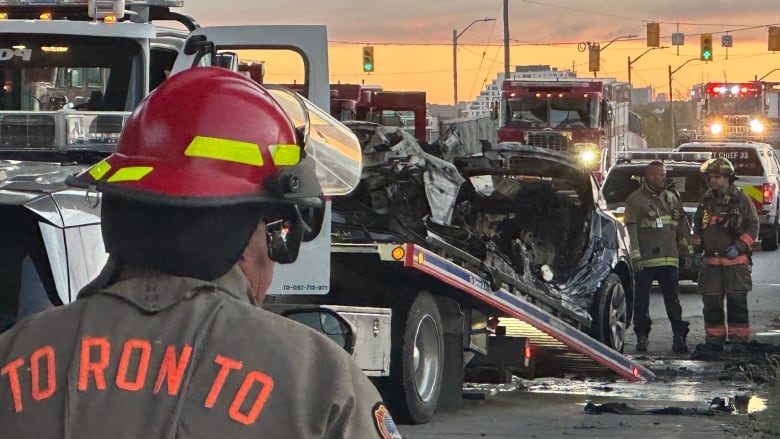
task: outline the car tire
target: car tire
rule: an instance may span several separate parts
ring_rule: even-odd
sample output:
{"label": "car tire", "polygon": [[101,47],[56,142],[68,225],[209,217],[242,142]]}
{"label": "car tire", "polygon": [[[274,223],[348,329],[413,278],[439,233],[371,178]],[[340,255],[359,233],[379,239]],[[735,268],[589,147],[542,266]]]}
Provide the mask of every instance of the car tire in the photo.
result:
{"label": "car tire", "polygon": [[623,352],[628,322],[628,306],[626,293],[620,278],[616,273],[610,273],[603,283],[597,294],[595,306],[592,313],[593,320],[592,335],[607,346],[621,353]]}
{"label": "car tire", "polygon": [[393,415],[399,423],[412,424],[422,424],[431,420],[436,410],[443,380],[444,343],[442,319],[435,299],[432,294],[421,290],[410,304],[393,310],[393,346],[391,356],[390,377],[381,388]]}
{"label": "car tire", "polygon": [[780,238],[778,235],[778,221],[776,216],[775,221],[770,227],[767,233],[762,236],[761,242],[761,246],[762,250],[767,251],[774,251],[778,249],[778,241]]}

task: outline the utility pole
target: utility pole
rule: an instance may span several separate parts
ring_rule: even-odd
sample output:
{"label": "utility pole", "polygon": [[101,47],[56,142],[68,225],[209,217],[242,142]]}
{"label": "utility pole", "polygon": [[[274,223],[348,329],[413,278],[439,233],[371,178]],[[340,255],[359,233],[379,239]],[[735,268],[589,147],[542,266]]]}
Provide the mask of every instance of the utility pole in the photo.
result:
{"label": "utility pole", "polygon": [[510,63],[509,36],[509,27],[508,0],[504,0],[503,4],[504,38],[504,80],[509,79]]}

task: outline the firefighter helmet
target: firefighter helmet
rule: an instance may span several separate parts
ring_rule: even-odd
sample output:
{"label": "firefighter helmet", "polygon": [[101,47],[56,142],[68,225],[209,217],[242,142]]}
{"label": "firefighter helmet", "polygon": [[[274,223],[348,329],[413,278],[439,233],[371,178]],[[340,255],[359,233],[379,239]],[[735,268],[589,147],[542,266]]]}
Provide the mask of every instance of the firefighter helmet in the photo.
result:
{"label": "firefighter helmet", "polygon": [[102,192],[121,194],[126,197],[161,203],[173,203],[194,206],[221,205],[257,201],[296,204],[316,201],[321,192],[311,159],[307,159],[290,119],[270,93],[257,83],[241,75],[222,68],[209,67],[189,69],[174,75],[147,97],[127,120],[114,154],[90,168],[81,178],[93,181]]}
{"label": "firefighter helmet", "polygon": [[291,120],[267,90],[244,76],[219,67],[189,68],[169,78],[147,97],[128,118],[118,143],[116,152],[81,174],[77,180],[95,186],[103,193],[102,220],[104,243],[109,253],[125,261],[179,275],[211,280],[227,272],[238,260],[262,217],[267,224],[281,225],[278,231],[269,230],[269,256],[278,262],[295,261],[303,232],[298,205],[319,202],[321,193],[312,157],[307,157]]}
{"label": "firefighter helmet", "polygon": [[715,174],[727,176],[732,178],[736,178],[736,174],[735,169],[733,165],[729,160],[725,158],[720,157],[718,158],[713,158],[706,161],[701,165],[700,169],[702,173],[709,174]]}

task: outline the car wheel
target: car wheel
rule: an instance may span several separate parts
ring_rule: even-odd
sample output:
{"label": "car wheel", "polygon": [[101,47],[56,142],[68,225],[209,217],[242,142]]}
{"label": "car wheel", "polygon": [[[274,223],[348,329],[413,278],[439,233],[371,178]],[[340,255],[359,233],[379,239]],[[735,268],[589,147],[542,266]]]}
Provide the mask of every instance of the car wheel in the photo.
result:
{"label": "car wheel", "polygon": [[598,293],[596,303],[593,314],[593,336],[606,345],[617,351],[622,353],[623,351],[628,320],[628,312],[627,297],[621,280],[617,274],[611,273],[605,280],[601,288]]}
{"label": "car wheel", "polygon": [[778,231],[778,222],[777,217],[774,222],[770,227],[766,234],[762,236],[761,242],[761,246],[762,250],[767,251],[772,251],[777,250],[778,246],[778,238],[779,240]]}
{"label": "car wheel", "polygon": [[394,416],[399,422],[415,424],[425,423],[431,420],[437,407],[443,379],[444,343],[442,321],[435,298],[428,292],[423,291],[418,293],[408,308],[394,310],[394,314],[400,314],[398,320],[394,320],[394,333],[401,336],[393,336],[394,344],[391,361],[390,378],[383,392]]}

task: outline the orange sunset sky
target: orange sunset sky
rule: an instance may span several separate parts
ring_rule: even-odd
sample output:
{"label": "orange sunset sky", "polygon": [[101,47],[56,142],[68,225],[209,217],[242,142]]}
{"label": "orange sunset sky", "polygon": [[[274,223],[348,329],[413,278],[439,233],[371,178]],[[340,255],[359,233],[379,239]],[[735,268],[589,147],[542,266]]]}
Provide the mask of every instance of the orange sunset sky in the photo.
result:
{"label": "orange sunset sky", "polygon": [[[559,69],[573,69],[581,76],[594,76],[588,70],[588,51],[578,52],[578,43],[597,42],[602,46],[600,77],[628,78],[628,57],[635,59],[646,50],[646,22],[661,22],[661,45],[670,47],[649,52],[632,64],[632,82],[635,87],[652,86],[657,92],[668,93],[668,65],[676,69],[691,58],[698,58],[700,34],[713,33],[714,58],[712,62],[691,61],[674,73],[672,84],[676,100],[696,83],[712,81],[745,81],[766,75],[767,82],[780,80],[780,56],[767,50],[767,27],[780,24],[780,2],[765,0],[622,1],[618,0],[552,1],[509,0],[510,72],[517,65],[546,64]],[[503,0],[400,0],[381,2],[373,0],[268,0],[253,2],[242,0],[185,0],[184,12],[196,18],[201,25],[248,24],[326,24],[328,29],[331,82],[380,84],[387,90],[421,90],[427,92],[428,103],[453,104],[452,30],[461,32],[474,20],[493,17],[496,21],[475,23],[458,38],[458,98],[462,101],[473,100],[504,68],[503,27]],[[361,67],[361,49],[362,45],[374,45],[375,73],[365,74]],[[671,32],[685,34],[685,46],[671,46]],[[721,36],[732,35],[733,48],[721,48]],[[634,34],[634,38],[621,38],[604,48],[611,39]]]}

